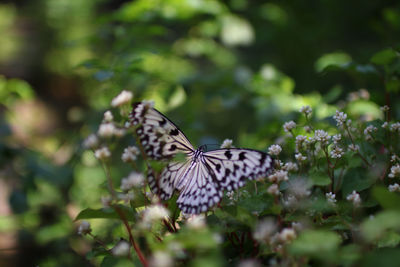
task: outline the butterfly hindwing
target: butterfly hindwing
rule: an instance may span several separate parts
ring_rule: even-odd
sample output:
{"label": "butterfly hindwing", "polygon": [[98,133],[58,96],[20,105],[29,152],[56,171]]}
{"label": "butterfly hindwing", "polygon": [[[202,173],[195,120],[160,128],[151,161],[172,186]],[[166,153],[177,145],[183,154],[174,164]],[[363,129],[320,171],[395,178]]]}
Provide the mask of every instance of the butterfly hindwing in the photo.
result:
{"label": "butterfly hindwing", "polygon": [[231,191],[240,187],[244,186],[246,179],[254,179],[267,176],[271,173],[273,164],[272,159],[268,154],[260,151],[248,149],[234,148],[228,149],[220,149],[203,153],[205,162],[209,166],[217,184],[223,189]]}

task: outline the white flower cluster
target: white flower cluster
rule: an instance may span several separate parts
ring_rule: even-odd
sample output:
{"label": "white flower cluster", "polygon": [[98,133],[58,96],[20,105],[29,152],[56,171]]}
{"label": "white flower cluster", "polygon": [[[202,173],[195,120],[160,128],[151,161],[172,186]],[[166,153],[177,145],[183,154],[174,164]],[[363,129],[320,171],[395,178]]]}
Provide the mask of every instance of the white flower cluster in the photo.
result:
{"label": "white flower cluster", "polygon": [[121,190],[126,191],[128,191],[133,188],[136,187],[136,188],[141,187],[144,185],[144,178],[143,174],[134,171],[130,173],[128,177],[122,179],[121,182]]}
{"label": "white flower cluster", "polygon": [[303,113],[307,116],[311,114],[312,112],[312,108],[309,106],[302,106],[299,111],[302,113]]}
{"label": "white flower cluster", "polygon": [[271,145],[268,149],[268,153],[272,155],[276,155],[275,156],[279,155],[282,150],[281,146],[279,145],[273,144],[275,145]]}
{"label": "white flower cluster", "polygon": [[270,240],[273,234],[276,233],[277,227],[277,225],[275,221],[271,218],[267,218],[262,220],[257,224],[253,233],[253,238],[259,242],[264,243],[268,243]]}
{"label": "white flower cluster", "polygon": [[348,149],[349,151],[358,152],[360,149],[358,145],[350,144],[348,147]]}
{"label": "white flower cluster", "polygon": [[332,158],[337,159],[337,158],[341,158],[343,155],[344,154],[343,149],[338,146],[337,147],[336,145],[330,153]]}
{"label": "white flower cluster", "polygon": [[105,122],[112,122],[113,120],[114,119],[112,114],[111,111],[107,111],[104,113],[103,120]]}
{"label": "white flower cluster", "polygon": [[384,112],[390,111],[388,110],[390,109],[389,106],[385,105],[379,108]]}
{"label": "white flower cluster", "polygon": [[333,142],[335,145],[339,142],[340,142],[342,137],[341,134],[337,134],[332,136]]}
{"label": "white flower cluster", "polygon": [[93,134],[89,135],[85,140],[84,139],[83,146],[88,149],[93,149],[97,147],[99,143],[99,139],[98,138],[95,134]]}
{"label": "white flower cluster", "polygon": [[233,143],[232,139],[225,139],[221,145],[220,148],[233,148],[234,146],[233,147]]}
{"label": "white flower cluster", "polygon": [[337,202],[336,197],[336,195],[334,193],[330,192],[325,194],[326,198],[329,203],[334,204]]}
{"label": "white flower cluster", "polygon": [[106,147],[102,147],[100,148],[96,150],[95,150],[94,154],[96,158],[100,160],[104,160],[110,157],[111,155],[111,154],[110,150]]}
{"label": "white flower cluster", "polygon": [[274,183],[279,183],[283,181],[287,181],[288,179],[288,172],[284,170],[278,170],[276,171],[268,177],[268,181]]}
{"label": "white flower cluster", "polygon": [[79,235],[83,235],[90,234],[92,230],[91,229],[90,223],[87,221],[82,221],[78,228],[78,233]]}
{"label": "white flower cluster", "polygon": [[289,132],[293,129],[296,128],[296,123],[293,121],[288,121],[290,122],[285,122],[283,126],[285,132]]}
{"label": "white flower cluster", "polygon": [[287,164],[286,162],[282,168],[284,170],[288,172],[294,172],[298,171],[298,165],[295,163],[291,162],[287,162]]}
{"label": "white flower cluster", "polygon": [[358,207],[361,203],[361,198],[359,194],[354,190],[353,190],[351,194],[349,194],[346,198],[347,200],[352,202],[355,207]]}
{"label": "white flower cluster", "polygon": [[300,153],[296,153],[295,156],[296,160],[300,161],[301,162],[307,160],[307,157],[303,155]]}
{"label": "white flower cluster", "polygon": [[151,257],[149,261],[149,266],[152,267],[170,267],[174,266],[173,258],[171,256],[168,252],[164,251],[156,251]]}
{"label": "white flower cluster", "polygon": [[391,192],[400,192],[400,185],[396,183],[388,186],[388,190]]}
{"label": "white flower cluster", "polygon": [[343,112],[341,112],[337,110],[336,109],[336,114],[332,117],[336,120],[337,126],[342,126],[345,122],[347,118],[347,114]]}
{"label": "white flower cluster", "polygon": [[130,251],[130,245],[127,241],[123,240],[121,240],[111,249],[111,253],[115,256],[120,257],[124,257],[128,255]]}
{"label": "white flower cluster", "polygon": [[387,176],[390,178],[400,177],[400,164],[397,164],[391,167],[391,171],[389,175]]}
{"label": "white flower cluster", "polygon": [[400,132],[400,122],[396,122],[396,123],[391,124],[390,129],[390,131],[395,132]]}
{"label": "white flower cluster", "polygon": [[206,227],[206,223],[205,216],[204,214],[200,214],[198,215],[193,215],[189,216],[187,220],[186,219],[186,224],[188,228],[195,230],[202,229]]}
{"label": "white flower cluster", "polygon": [[298,135],[297,137],[296,135],[295,145],[296,143],[296,151],[300,151],[302,148],[303,144],[307,141],[307,137],[302,135]]}
{"label": "white flower cluster", "polygon": [[364,131],[364,133],[366,140],[372,140],[372,135],[371,135],[372,133],[377,131],[377,128],[375,127],[376,126],[370,125],[366,127]]}
{"label": "white flower cluster", "polygon": [[161,205],[157,204],[149,206],[142,212],[143,217],[142,218],[142,225],[146,228],[150,228],[152,223],[159,220],[168,218],[169,214],[169,212],[166,208]]}
{"label": "white flower cluster", "polygon": [[129,91],[124,90],[112,100],[111,105],[113,107],[117,107],[121,106],[125,104],[127,104],[131,101],[133,97],[133,93]]}
{"label": "white flower cluster", "polygon": [[326,131],[322,130],[316,130],[314,134],[314,136],[315,140],[320,141],[322,145],[326,145],[329,141],[331,137],[329,135]]}
{"label": "white flower cluster", "polygon": [[127,146],[129,147],[125,148],[123,153],[121,157],[121,159],[125,162],[134,162],[139,154],[140,153],[138,148],[135,146]]}
{"label": "white flower cluster", "polygon": [[272,195],[278,196],[280,195],[279,186],[277,184],[273,184],[271,185],[267,188],[267,192]]}

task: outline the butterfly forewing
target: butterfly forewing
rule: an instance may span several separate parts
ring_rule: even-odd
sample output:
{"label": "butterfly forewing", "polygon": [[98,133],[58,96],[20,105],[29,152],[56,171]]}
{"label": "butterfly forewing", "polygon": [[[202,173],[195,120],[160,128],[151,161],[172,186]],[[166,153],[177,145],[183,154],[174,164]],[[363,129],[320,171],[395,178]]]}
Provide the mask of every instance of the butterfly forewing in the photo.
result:
{"label": "butterfly forewing", "polygon": [[175,190],[180,192],[177,202],[179,208],[185,213],[196,214],[206,211],[221,200],[224,189],[229,191],[242,187],[247,179],[254,179],[267,176],[272,172],[273,160],[268,154],[257,150],[233,148],[204,152],[200,149],[195,150],[186,137],[173,122],[145,102],[135,103],[130,118],[133,125],[138,125],[136,131],[147,155],[153,159],[170,159],[178,153],[182,153],[186,156],[183,161],[177,161],[176,157],[164,168],[159,176],[155,175],[150,168],[148,175],[149,186],[153,193],[157,194],[164,200],[169,199]]}
{"label": "butterfly forewing", "polygon": [[133,110],[130,115],[130,120],[133,125],[138,125],[136,132],[144,148],[147,155],[148,156],[153,159],[167,159],[172,157],[179,152],[187,154],[194,151],[194,149],[184,134],[179,130],[177,126],[162,114],[144,102],[138,102],[133,105]]}

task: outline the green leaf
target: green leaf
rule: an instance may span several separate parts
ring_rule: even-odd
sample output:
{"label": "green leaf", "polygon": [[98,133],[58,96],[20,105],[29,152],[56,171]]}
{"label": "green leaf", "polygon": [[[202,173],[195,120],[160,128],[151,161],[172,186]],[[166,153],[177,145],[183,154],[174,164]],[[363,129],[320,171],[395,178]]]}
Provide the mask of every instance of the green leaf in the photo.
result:
{"label": "green leaf", "polygon": [[389,49],[382,50],[373,55],[371,59],[371,62],[376,64],[379,65],[387,65],[391,63],[392,61],[398,57],[397,53],[392,49],[389,48]]}
{"label": "green leaf", "polygon": [[371,185],[375,183],[375,181],[376,177],[370,177],[365,173],[365,169],[360,167],[360,168],[351,169],[345,174],[342,185],[343,195],[346,196],[352,192],[354,190],[358,192],[359,192],[368,188],[372,186]]}
{"label": "green leaf", "polygon": [[396,210],[387,210],[380,213],[374,217],[366,219],[361,225],[361,232],[365,238],[367,240],[371,242],[377,241],[386,235],[388,231],[392,230],[393,231],[400,231],[400,211]]}
{"label": "green leaf", "polygon": [[323,259],[328,256],[332,255],[337,250],[341,240],[340,236],[334,232],[322,230],[307,230],[302,232],[299,237],[295,240],[293,242],[289,247],[290,252],[295,255],[303,256],[309,256],[314,257],[319,259]]}
{"label": "green leaf", "polygon": [[396,210],[400,211],[400,207],[399,202],[400,204],[400,196],[397,194],[393,192],[389,192],[387,188],[379,186],[373,188],[372,193],[373,196],[383,208],[388,209]]}
{"label": "green leaf", "polygon": [[331,184],[331,181],[327,173],[319,170],[313,169],[315,170],[310,171],[310,178],[313,184],[313,185],[322,186],[328,185]]}
{"label": "green leaf", "polygon": [[387,81],[385,85],[388,92],[391,92],[396,93],[400,91],[400,80],[394,77],[393,78]]}
{"label": "green leaf", "polygon": [[400,249],[391,249],[385,248],[387,249],[382,249],[374,251],[371,252],[365,255],[364,254],[363,260],[356,266],[371,267],[381,266],[390,267],[395,267],[399,266],[400,258]]}
{"label": "green leaf", "polygon": [[[105,219],[103,218],[112,219],[121,219],[120,215],[116,211],[114,208],[109,208],[95,209],[87,208],[79,213],[75,220],[90,219]],[[135,221],[134,212],[131,208],[125,206],[119,205],[118,204],[118,208],[126,218],[129,221]]]}

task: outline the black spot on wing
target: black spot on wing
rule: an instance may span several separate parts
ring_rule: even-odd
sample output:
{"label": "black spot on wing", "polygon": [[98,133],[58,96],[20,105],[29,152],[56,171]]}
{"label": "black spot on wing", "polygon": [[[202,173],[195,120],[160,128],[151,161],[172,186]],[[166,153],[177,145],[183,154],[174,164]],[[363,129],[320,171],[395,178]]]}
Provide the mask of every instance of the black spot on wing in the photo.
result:
{"label": "black spot on wing", "polygon": [[247,152],[240,152],[239,155],[239,160],[242,160],[246,159],[246,155],[245,157],[246,153]]}
{"label": "black spot on wing", "polygon": [[170,131],[170,135],[175,136],[177,136],[179,133],[178,129],[174,129]]}
{"label": "black spot on wing", "polygon": [[223,154],[228,158],[226,159],[231,159],[232,157],[232,153],[228,150]]}

